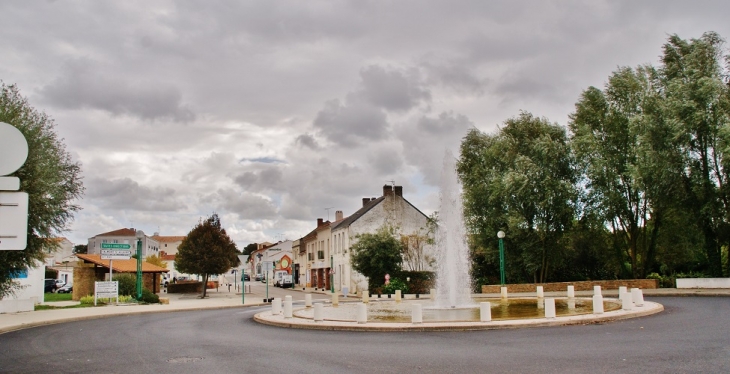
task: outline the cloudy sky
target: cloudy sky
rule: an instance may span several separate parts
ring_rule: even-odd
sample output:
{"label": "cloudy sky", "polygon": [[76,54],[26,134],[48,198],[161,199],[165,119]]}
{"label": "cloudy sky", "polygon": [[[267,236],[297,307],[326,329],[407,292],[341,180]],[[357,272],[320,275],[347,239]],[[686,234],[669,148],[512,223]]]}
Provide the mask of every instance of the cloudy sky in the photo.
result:
{"label": "cloudy sky", "polygon": [[314,228],[317,218],[334,219],[335,209],[351,215],[361,204],[361,198],[381,196],[383,185],[392,181],[404,187],[404,196],[427,214],[438,209],[438,183],[445,150],[458,151],[459,142],[470,127],[493,133],[501,122],[525,110],[564,125],[581,91],[592,85],[601,87],[616,67],[658,62],[662,44],[671,33],[689,40],[711,30],[730,38],[730,4],[726,1],[368,1],[0,1],[0,81],[17,85],[33,106],[53,117],[69,151],[82,165],[86,193],[80,204],[83,208],[64,235],[78,245],[96,234],[128,226],[165,235],[184,235],[203,217],[217,211],[230,236],[242,247],[251,242],[297,239]]}

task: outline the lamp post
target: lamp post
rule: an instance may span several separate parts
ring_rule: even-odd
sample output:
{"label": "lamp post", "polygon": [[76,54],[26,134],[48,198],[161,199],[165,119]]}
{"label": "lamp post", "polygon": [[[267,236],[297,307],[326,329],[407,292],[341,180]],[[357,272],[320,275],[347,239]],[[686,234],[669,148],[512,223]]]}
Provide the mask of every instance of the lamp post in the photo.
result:
{"label": "lamp post", "polygon": [[499,243],[500,265],[500,275],[501,285],[504,286],[505,284],[505,270],[504,249],[503,238],[505,237],[505,233],[501,230],[497,233],[497,237],[499,238]]}
{"label": "lamp post", "polygon": [[334,276],[333,259],[333,255],[331,255],[330,258],[330,279],[331,289],[331,293],[333,293],[335,292],[334,281]]}
{"label": "lamp post", "polygon": [[140,230],[136,230],[137,244],[137,249],[136,253],[137,257],[137,273],[136,282],[137,300],[141,300],[142,296],[142,239],[144,236],[144,232]]}

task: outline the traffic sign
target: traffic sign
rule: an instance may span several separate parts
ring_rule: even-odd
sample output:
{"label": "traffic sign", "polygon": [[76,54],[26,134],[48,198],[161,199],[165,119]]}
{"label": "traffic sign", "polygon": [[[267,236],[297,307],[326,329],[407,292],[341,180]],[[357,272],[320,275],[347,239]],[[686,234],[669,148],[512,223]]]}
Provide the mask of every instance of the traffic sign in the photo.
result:
{"label": "traffic sign", "polygon": [[120,260],[126,260],[130,259],[131,255],[131,251],[127,250],[104,249],[101,249],[101,259]]}
{"label": "traffic sign", "polygon": [[27,245],[27,235],[29,196],[26,192],[0,192],[0,250],[24,250]]}
{"label": "traffic sign", "polygon": [[104,249],[129,249],[131,248],[130,244],[126,244],[108,243],[101,243],[101,248]]}

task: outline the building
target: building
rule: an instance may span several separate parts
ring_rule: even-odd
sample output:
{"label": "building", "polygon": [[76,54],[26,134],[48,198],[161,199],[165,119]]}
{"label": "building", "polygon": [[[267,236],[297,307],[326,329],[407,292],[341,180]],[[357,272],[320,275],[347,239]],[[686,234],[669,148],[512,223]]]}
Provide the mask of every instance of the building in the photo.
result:
{"label": "building", "polygon": [[179,245],[181,244],[185,236],[162,236],[156,231],[151,238],[159,243],[159,250],[161,254],[163,252],[168,255],[173,255],[177,254]]}
{"label": "building", "polygon": [[[355,293],[368,288],[367,279],[362,275],[354,271],[350,264],[350,248],[356,242],[358,234],[373,233],[386,226],[394,229],[398,235],[414,235],[425,236],[428,231],[429,218],[404,198],[402,186],[384,185],[383,190],[383,196],[376,198],[363,198],[361,208],[351,215],[332,225],[329,236],[332,244],[331,251],[332,274],[334,281],[335,290],[340,291],[347,287],[348,292]],[[425,251],[431,251],[430,247]]]}
{"label": "building", "polygon": [[262,246],[251,253],[250,258],[255,274],[265,276],[271,280],[276,271],[285,271],[289,274],[292,274],[292,247],[293,241],[289,240],[285,240],[268,246]]}
{"label": "building", "polygon": [[61,264],[70,262],[74,262],[78,260],[74,255],[73,251],[74,247],[74,244],[64,237],[57,238],[48,239],[57,244],[56,248],[46,250],[47,253],[44,261],[46,266],[55,266]]}
{"label": "building", "polygon": [[316,228],[301,239],[301,246],[304,246],[307,256],[306,269],[305,276],[306,278],[304,283],[306,287],[313,287],[316,289],[329,289],[331,285],[329,274],[331,270],[330,252],[331,236],[330,228],[331,222],[318,218]]}
{"label": "building", "polygon": [[[88,249],[87,254],[101,254],[101,243],[122,244],[129,244],[134,255],[136,248],[137,239],[136,235],[137,231],[133,228],[123,228],[120,229],[97,235],[88,239]],[[160,243],[156,240],[149,236],[144,235],[142,239],[142,258],[149,256],[156,256],[160,254]]]}

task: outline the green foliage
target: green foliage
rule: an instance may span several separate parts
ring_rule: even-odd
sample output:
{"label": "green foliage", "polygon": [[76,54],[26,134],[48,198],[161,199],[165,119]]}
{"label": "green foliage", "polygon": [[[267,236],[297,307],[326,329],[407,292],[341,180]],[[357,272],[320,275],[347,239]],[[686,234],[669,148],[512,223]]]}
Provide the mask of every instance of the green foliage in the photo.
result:
{"label": "green foliage", "polygon": [[401,294],[405,294],[409,292],[409,288],[405,281],[398,278],[391,278],[389,284],[383,286],[382,289],[383,294],[395,294],[395,290],[401,290]]}
{"label": "green foliage", "polygon": [[44,293],[44,302],[68,301],[72,300],[72,294],[70,293]]}
{"label": "green foliage", "polygon": [[52,238],[66,230],[74,212],[81,208],[74,203],[82,196],[84,189],[81,180],[80,165],[74,162],[55,132],[53,119],[33,108],[14,85],[7,86],[3,82],[0,86],[0,122],[5,122],[19,129],[26,139],[29,151],[25,164],[11,176],[20,178],[20,190],[29,194],[27,248],[22,251],[0,251],[0,299],[13,292],[14,284],[12,274],[15,270],[35,266],[35,261],[42,261],[45,253],[54,250],[58,244]]}
{"label": "green foliage", "polygon": [[143,288],[142,291],[142,296],[140,301],[144,303],[149,303],[147,304],[155,303],[160,303],[159,296],[151,292],[149,289]]}
{"label": "green foliage", "polygon": [[394,229],[387,227],[383,227],[375,233],[366,233],[357,236],[357,242],[351,246],[352,255],[351,262],[353,269],[367,277],[369,282],[369,288],[370,292],[374,292],[374,290],[384,284],[386,274],[390,274],[393,277],[400,272],[402,260],[402,249],[400,241],[394,237]]}
{"label": "green foliage", "polygon": [[[207,283],[208,275],[221,274],[240,264],[238,256],[240,254],[235,244],[226,233],[221,224],[217,213],[199,222],[187,235],[179,246],[175,265],[177,270],[182,273],[202,275],[203,284]],[[203,298],[206,293],[206,287],[203,287]]]}
{"label": "green foliage", "polygon": [[409,293],[424,294],[430,293],[430,289],[435,288],[435,273],[428,271],[401,271],[398,275],[399,279],[406,279]]}
{"label": "green foliage", "polygon": [[247,245],[246,245],[243,250],[243,255],[249,255],[254,251],[257,249],[257,243],[251,243]]}
{"label": "green foliage", "polygon": [[[80,299],[80,303],[83,305],[92,305],[93,307],[94,302],[94,298],[93,294],[88,296],[85,296]],[[104,305],[112,303],[117,302],[117,298],[97,298],[97,305]],[[135,302],[134,297],[129,295],[119,295],[118,300],[119,303],[125,303]],[[144,295],[144,291],[151,293],[149,290],[143,289],[143,297]],[[159,297],[157,301],[159,303]],[[148,303],[154,303],[153,301]]]}
{"label": "green foliage", "polygon": [[77,253],[84,254],[88,253],[88,245],[86,244],[78,244],[80,245],[75,245],[73,249],[73,253]]}
{"label": "green foliage", "polygon": [[129,296],[136,295],[136,276],[132,274],[124,273],[126,274],[120,274],[114,275],[113,280],[118,282],[118,292],[120,296],[122,295]]}

